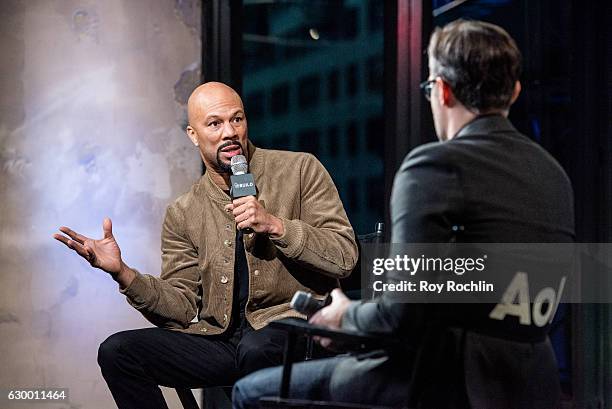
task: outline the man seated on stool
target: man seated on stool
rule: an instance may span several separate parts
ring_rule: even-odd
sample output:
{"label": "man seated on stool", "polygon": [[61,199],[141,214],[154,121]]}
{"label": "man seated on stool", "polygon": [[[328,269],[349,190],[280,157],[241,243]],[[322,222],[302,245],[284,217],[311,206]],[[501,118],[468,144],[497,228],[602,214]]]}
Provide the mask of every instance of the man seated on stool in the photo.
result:
{"label": "man seated on stool", "polygon": [[[429,77],[422,87],[431,105],[436,133],[441,141],[416,148],[405,159],[396,175],[391,198],[392,243],[431,243],[470,242],[527,243],[572,242],[574,238],[573,195],[569,179],[556,161],[538,145],[517,131],[507,119],[509,108],[519,95],[520,53],[511,37],[500,27],[483,22],[458,20],[434,31],[428,47]],[[370,358],[340,357],[299,363],[293,366],[290,388],[290,398],[423,408],[518,408],[551,409],[559,407],[560,390],[557,367],[547,333],[550,325],[539,327],[508,313],[502,318],[492,312],[495,304],[413,304],[396,302],[386,293],[374,303],[350,302],[339,290],[334,290],[332,303],[315,314],[310,322],[336,329],[341,328],[391,336],[402,341],[406,348],[398,354]],[[278,396],[282,368],[269,368],[250,375],[236,383],[233,396],[235,408],[254,407],[261,396]]]}
{"label": "man seated on stool", "polygon": [[[270,321],[299,314],[290,309],[289,302],[295,291],[303,290],[323,295],[338,285],[338,279],[350,274],[357,261],[357,247],[354,234],[331,177],[316,158],[310,154],[258,149],[248,139],[246,117],[241,99],[235,91],[223,83],[211,82],[197,87],[188,100],[189,125],[186,133],[199,151],[207,171],[191,189],[168,207],[162,229],[162,271],[159,277],[139,273],[124,262],[118,245],[113,236],[110,218],[103,221],[104,239],[94,240],[63,226],[54,237],[83,257],[93,266],[106,272],[116,281],[129,302],[157,327],[120,332],[109,337],[99,348],[98,360],[104,377],[119,408],[167,408],[158,385],[179,388],[231,385],[242,376],[259,369],[280,364],[286,334],[266,327]],[[232,200],[230,196],[230,160],[237,155],[245,155],[257,189],[257,196],[246,196]]]}

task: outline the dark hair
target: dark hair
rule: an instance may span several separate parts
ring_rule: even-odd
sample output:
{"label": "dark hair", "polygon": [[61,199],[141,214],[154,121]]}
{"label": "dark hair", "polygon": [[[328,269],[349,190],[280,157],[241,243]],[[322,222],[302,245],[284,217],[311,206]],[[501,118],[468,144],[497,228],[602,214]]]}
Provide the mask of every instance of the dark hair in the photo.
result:
{"label": "dark hair", "polygon": [[428,53],[430,60],[430,75],[439,76],[449,84],[455,96],[465,107],[482,113],[491,110],[509,108],[515,84],[519,78],[521,65],[521,55],[514,41],[507,32],[500,27],[492,24],[478,21],[469,21],[460,19],[435,29],[429,42]]}

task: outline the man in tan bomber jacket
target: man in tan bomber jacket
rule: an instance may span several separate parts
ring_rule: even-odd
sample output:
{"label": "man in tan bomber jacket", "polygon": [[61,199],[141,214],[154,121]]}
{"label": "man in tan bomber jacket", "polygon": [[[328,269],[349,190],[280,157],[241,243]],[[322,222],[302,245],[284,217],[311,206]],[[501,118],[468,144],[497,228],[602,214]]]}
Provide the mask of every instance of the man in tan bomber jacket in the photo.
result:
{"label": "man in tan bomber jacket", "polygon": [[[189,126],[186,133],[199,150],[207,171],[191,189],[168,207],[162,229],[162,271],[160,277],[140,273],[123,262],[120,249],[112,234],[112,224],[108,218],[103,221],[104,237],[97,241],[63,226],[54,237],[83,257],[93,266],[106,272],[116,281],[129,302],[157,327],[125,331],[114,334],[100,345],[98,360],[104,377],[119,408],[167,408],[158,385],[185,388],[233,384],[238,378],[258,369],[280,364],[285,335],[266,326],[270,321],[289,316],[301,316],[289,308],[289,300],[297,290],[305,290],[322,295],[337,286],[338,279],[349,275],[357,261],[357,247],[354,234],[331,178],[319,161],[311,154],[259,149],[248,141],[247,122],[241,98],[233,89],[222,83],[208,82],[195,89],[188,101]],[[229,194],[230,159],[239,153],[246,157],[258,191],[257,197],[247,196],[232,201]]]}

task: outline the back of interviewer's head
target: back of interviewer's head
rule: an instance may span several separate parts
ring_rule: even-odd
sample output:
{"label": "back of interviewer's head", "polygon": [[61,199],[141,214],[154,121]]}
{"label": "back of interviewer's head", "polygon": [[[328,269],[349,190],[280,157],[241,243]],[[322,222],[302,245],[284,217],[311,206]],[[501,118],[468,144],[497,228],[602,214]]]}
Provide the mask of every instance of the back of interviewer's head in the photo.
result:
{"label": "back of interviewer's head", "polygon": [[436,28],[431,37],[428,48],[430,77],[439,76],[449,84],[455,96],[467,109],[481,113],[497,110],[505,110],[510,107],[515,84],[519,78],[521,66],[521,55],[514,41],[507,32],[500,27],[492,24],[478,21],[469,21],[460,19],[452,22],[441,28]]}

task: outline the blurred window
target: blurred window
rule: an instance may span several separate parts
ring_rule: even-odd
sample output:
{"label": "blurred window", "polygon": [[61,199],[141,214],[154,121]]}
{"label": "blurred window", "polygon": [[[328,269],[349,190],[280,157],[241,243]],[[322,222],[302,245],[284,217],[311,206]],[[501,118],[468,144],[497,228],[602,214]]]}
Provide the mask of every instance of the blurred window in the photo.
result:
{"label": "blurred window", "polygon": [[249,136],[256,146],[305,151],[314,154],[328,170],[337,186],[353,227],[359,234],[371,232],[375,222],[384,219],[384,206],[375,203],[374,198],[349,183],[362,180],[362,190],[374,186],[384,186],[383,163],[384,142],[383,99],[383,2],[375,0],[295,0],[289,2],[265,2],[254,0],[244,0],[242,30],[243,91],[249,122]]}

